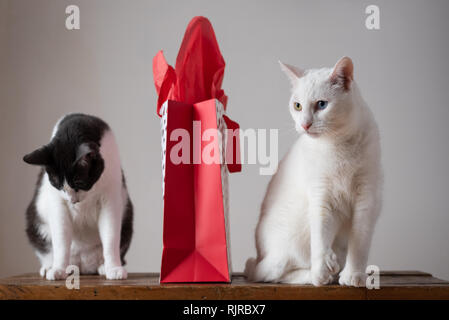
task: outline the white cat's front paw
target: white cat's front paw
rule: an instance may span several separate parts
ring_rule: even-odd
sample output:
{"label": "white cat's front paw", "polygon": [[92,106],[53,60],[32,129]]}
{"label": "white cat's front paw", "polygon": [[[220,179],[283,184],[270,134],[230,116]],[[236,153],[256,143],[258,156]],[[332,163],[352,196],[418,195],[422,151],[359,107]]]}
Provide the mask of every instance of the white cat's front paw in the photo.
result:
{"label": "white cat's front paw", "polygon": [[366,286],[366,282],[367,276],[365,273],[356,271],[343,270],[340,274],[339,277],[339,283],[340,285],[349,286],[360,287],[364,287]]}
{"label": "white cat's front paw", "polygon": [[312,282],[315,286],[319,286],[326,285],[332,283],[334,279],[333,275],[337,274],[340,269],[340,267],[337,261],[337,256],[332,250],[328,250],[322,255],[318,258],[312,263],[311,278]]}
{"label": "white cat's front paw", "polygon": [[325,285],[330,284],[333,282],[333,277],[328,271],[324,270],[312,270],[311,273],[311,281],[314,286],[321,286]]}
{"label": "white cat's front paw", "polygon": [[45,275],[47,280],[62,280],[66,279],[68,275],[65,270],[65,269],[60,268],[56,268],[52,267],[47,270]]}
{"label": "white cat's front paw", "polygon": [[125,268],[121,266],[116,266],[118,267],[111,267],[105,268],[105,271],[106,279],[113,280],[120,280],[127,279],[127,272]]}
{"label": "white cat's front paw", "polygon": [[323,257],[323,262],[330,274],[333,275],[337,274],[340,270],[340,267],[338,263],[336,254],[331,250],[330,250],[324,254]]}

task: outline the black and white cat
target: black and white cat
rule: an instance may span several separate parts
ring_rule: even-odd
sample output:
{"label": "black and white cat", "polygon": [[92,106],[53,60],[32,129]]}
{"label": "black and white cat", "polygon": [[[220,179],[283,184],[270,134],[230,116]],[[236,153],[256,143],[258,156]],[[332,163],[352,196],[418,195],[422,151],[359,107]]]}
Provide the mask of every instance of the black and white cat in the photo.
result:
{"label": "black and white cat", "polygon": [[92,274],[99,273],[109,279],[127,279],[124,257],[130,245],[132,234],[133,207],[129,197],[120,161],[118,148],[113,134],[108,125],[102,120],[96,117],[82,114],[69,114],[60,119],[54,128],[50,142],[22,158],[26,163],[42,166],[34,196],[26,212],[27,222],[27,235],[41,263],[40,275],[51,281],[67,278],[66,269],[68,265],[77,265],[80,269],[81,274]]}

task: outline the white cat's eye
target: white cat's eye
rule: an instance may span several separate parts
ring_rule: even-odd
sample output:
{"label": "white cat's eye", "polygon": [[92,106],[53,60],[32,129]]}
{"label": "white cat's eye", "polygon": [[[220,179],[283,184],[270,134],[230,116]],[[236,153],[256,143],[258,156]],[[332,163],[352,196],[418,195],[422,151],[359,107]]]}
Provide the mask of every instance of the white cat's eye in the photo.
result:
{"label": "white cat's eye", "polygon": [[294,106],[295,110],[300,111],[302,110],[302,105],[298,102],[294,102]]}
{"label": "white cat's eye", "polygon": [[328,103],[328,101],[319,100],[316,105],[317,109],[319,110],[323,110],[327,107]]}

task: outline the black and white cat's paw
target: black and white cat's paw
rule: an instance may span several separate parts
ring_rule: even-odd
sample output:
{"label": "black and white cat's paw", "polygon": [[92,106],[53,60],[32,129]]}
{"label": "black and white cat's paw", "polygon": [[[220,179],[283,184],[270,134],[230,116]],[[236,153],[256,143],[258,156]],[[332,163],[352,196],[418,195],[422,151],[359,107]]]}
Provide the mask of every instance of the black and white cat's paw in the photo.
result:
{"label": "black and white cat's paw", "polygon": [[63,280],[67,278],[68,274],[67,274],[65,269],[61,268],[59,268],[51,267],[45,271],[45,276],[47,280]]}
{"label": "black and white cat's paw", "polygon": [[[106,279],[111,280],[122,280],[127,279],[127,273],[126,269],[122,266],[117,266],[115,267],[104,267],[104,273],[106,277]],[[100,274],[100,269],[99,272]]]}
{"label": "black and white cat's paw", "polygon": [[41,267],[39,271],[39,275],[43,278],[47,277],[46,276],[47,271],[52,267],[50,266],[41,266]]}
{"label": "black and white cat's paw", "polygon": [[345,286],[364,287],[366,286],[366,282],[367,276],[365,273],[358,271],[352,271],[346,268],[340,273],[339,278],[339,284]]}
{"label": "black and white cat's paw", "polygon": [[334,275],[336,275],[340,269],[340,267],[338,263],[336,254],[332,250],[328,250],[312,264],[311,273],[311,280],[312,284],[316,286],[320,286],[330,284],[334,281]]}
{"label": "black and white cat's paw", "polygon": [[98,274],[102,276],[106,275],[104,264],[102,264],[98,267],[97,272]]}

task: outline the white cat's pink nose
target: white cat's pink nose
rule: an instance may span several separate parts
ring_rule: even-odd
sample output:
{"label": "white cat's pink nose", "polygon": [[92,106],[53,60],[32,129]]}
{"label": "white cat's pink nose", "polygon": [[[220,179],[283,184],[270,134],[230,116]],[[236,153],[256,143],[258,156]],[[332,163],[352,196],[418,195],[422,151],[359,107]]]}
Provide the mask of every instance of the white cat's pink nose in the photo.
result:
{"label": "white cat's pink nose", "polygon": [[309,131],[307,130],[311,127],[312,123],[303,123],[302,126],[306,132],[307,131]]}

